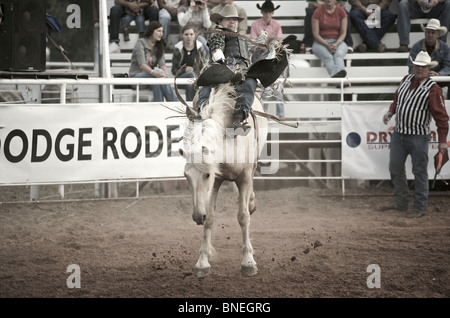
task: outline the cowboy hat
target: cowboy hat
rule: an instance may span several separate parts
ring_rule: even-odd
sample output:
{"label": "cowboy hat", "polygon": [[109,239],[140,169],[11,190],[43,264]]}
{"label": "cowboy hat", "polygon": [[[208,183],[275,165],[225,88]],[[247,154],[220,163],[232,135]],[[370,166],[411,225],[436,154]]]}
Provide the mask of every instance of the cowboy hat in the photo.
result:
{"label": "cowboy hat", "polygon": [[431,61],[431,58],[426,51],[420,51],[422,52],[418,53],[414,61],[411,57],[410,55],[410,60],[411,60],[413,64],[420,66],[429,66],[434,67],[438,65],[439,63],[436,61]]}
{"label": "cowboy hat", "polygon": [[217,24],[224,18],[237,18],[239,22],[243,20],[243,19],[238,16],[237,10],[235,6],[231,4],[227,4],[219,11],[221,12],[211,14],[210,19],[213,22]]}
{"label": "cowboy hat", "polygon": [[425,26],[421,25],[423,31],[425,31],[427,29],[435,30],[439,31],[439,37],[440,37],[447,33],[447,29],[445,26],[441,26],[440,21],[437,19],[431,18],[433,19],[430,19],[427,25],[427,26],[423,27]]}
{"label": "cowboy hat", "polygon": [[276,10],[281,6],[279,4],[275,9],[274,5],[271,0],[266,0],[261,6],[258,4],[256,4],[257,8],[262,11],[267,12],[272,12]]}

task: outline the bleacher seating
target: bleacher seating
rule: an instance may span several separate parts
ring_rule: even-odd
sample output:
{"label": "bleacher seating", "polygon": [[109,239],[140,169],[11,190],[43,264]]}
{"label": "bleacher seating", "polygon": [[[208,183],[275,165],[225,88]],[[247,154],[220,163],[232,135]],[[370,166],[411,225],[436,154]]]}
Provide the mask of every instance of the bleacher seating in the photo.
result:
{"label": "bleacher seating", "polygon": [[[383,39],[388,49],[386,53],[350,53],[345,56],[347,73],[349,78],[371,77],[400,77],[406,75],[407,71],[406,62],[409,54],[395,52],[399,45],[395,23]],[[282,24],[284,36],[296,35],[298,40],[302,40],[303,36],[306,1],[290,0],[279,1],[274,0],[274,5],[280,5],[279,9],[275,11],[274,18]],[[314,54],[308,53],[304,54],[291,54],[290,78],[330,78],[321,62]],[[131,39],[128,43],[123,41],[123,36],[120,32],[120,44],[122,52],[118,54],[110,54],[111,66],[111,73],[127,73],[132,49],[138,37],[137,34],[130,34]],[[327,94],[342,94],[341,90],[335,87],[324,87],[324,85],[294,85],[285,89],[285,94],[291,97],[287,99],[304,100],[304,94],[314,95]],[[380,93],[390,99],[390,94],[395,91],[396,85],[381,83],[372,87],[365,85],[354,85],[344,89],[344,94],[351,94],[355,100],[358,94],[369,94]],[[236,0],[235,2],[246,10],[248,18],[248,34],[250,34],[250,27],[252,22],[261,17],[261,13],[255,4],[261,4],[264,0],[252,0],[242,1]],[[424,36],[419,24],[426,24],[428,19],[414,19],[412,23],[410,36],[412,44]],[[124,96],[128,94],[134,95],[132,90],[115,89],[113,95],[121,97],[117,100],[123,101]],[[361,42],[361,38],[352,25],[352,36],[355,48]],[[172,53],[169,47],[165,56],[168,68],[170,71]],[[397,13],[398,0],[393,0],[390,6],[390,11]],[[177,31],[171,29],[172,36],[178,36]],[[141,93],[144,100],[152,97]],[[108,8],[113,4],[113,0],[108,0]],[[351,8],[347,3],[347,9]]]}

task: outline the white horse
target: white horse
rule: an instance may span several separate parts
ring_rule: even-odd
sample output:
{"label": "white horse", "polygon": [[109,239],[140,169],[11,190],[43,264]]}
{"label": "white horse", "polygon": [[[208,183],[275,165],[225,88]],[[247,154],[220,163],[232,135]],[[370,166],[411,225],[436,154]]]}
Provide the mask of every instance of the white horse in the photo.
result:
{"label": "white horse", "polygon": [[[248,122],[253,127],[247,136],[233,136],[232,119],[235,102],[235,90],[232,84],[222,84],[213,88],[209,99],[209,103],[201,112],[201,119],[191,120],[184,133],[183,140],[183,147],[180,152],[186,160],[184,174],[190,186],[193,202],[193,220],[198,224],[204,226],[199,258],[195,266],[195,275],[200,278],[209,275],[211,268],[209,258],[214,251],[211,241],[212,228],[214,220],[215,204],[219,189],[224,180],[234,181],[239,191],[239,198],[238,221],[242,229],[243,241],[243,259],[241,265],[241,273],[245,276],[254,276],[257,272],[257,267],[253,255],[253,249],[250,239],[250,216],[256,209],[255,195],[253,191],[253,179],[259,156],[267,138],[268,127],[267,118],[249,115]],[[256,97],[251,109],[264,112],[260,100]]]}

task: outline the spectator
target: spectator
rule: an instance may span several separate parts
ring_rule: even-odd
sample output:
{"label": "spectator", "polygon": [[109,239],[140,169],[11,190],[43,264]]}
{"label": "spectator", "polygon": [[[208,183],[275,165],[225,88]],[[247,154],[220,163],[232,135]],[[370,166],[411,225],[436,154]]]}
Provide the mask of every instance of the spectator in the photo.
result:
{"label": "spectator", "polygon": [[[217,5],[211,8],[210,13],[211,15],[215,13],[219,13],[227,4],[234,5],[236,8],[238,14],[239,20],[240,18],[237,32],[240,34],[245,35],[247,34],[248,25],[248,21],[247,16],[245,9],[240,6],[236,4],[235,4],[233,0],[220,0],[220,4]],[[213,22],[211,28],[212,29],[214,29],[217,25],[217,24]]]}
{"label": "spectator", "polygon": [[389,170],[394,188],[394,205],[381,207],[381,211],[392,210],[408,211],[409,191],[405,169],[405,165],[408,155],[411,155],[412,169],[414,176],[414,199],[413,212],[408,216],[416,219],[425,215],[428,203],[429,182],[428,177],[428,153],[430,137],[430,126],[431,116],[435,120],[437,128],[439,152],[447,152],[446,140],[448,132],[448,125],[449,117],[446,111],[442,90],[430,77],[431,68],[436,66],[437,62],[431,60],[427,52],[420,52],[413,62],[413,73],[404,77],[394,95],[394,99],[390,106],[388,111],[383,117],[383,121],[386,125],[393,114],[396,114],[395,126],[390,143]]}
{"label": "spectator", "polygon": [[[311,24],[312,16],[316,8],[324,4],[324,0],[306,0],[308,4],[308,8],[305,8],[306,14],[304,22],[304,35],[303,42],[305,45],[306,52],[311,52],[314,39],[312,32]],[[348,53],[353,53],[353,41],[351,36],[350,23],[350,19],[347,11],[348,18],[347,25],[347,30],[345,40],[344,40],[347,45],[348,49]],[[345,9],[346,0],[338,0],[337,3],[340,6]]]}
{"label": "spectator", "polygon": [[157,0],[159,9],[159,22],[163,25],[164,31],[163,42],[164,40],[164,45],[168,45],[168,39],[170,32],[170,25],[171,21],[178,22],[177,16],[179,7],[184,4],[186,0]]}
{"label": "spectator", "polygon": [[124,41],[130,41],[129,34],[129,29],[130,23],[134,20],[139,33],[139,37],[143,37],[145,30],[145,24],[144,7],[148,6],[151,2],[144,0],[125,0],[128,2],[133,2],[137,4],[134,8],[130,7],[125,7],[125,15],[121,19],[122,28],[123,28]]}
{"label": "spectator", "polygon": [[[446,27],[448,29],[450,26],[450,0],[418,0],[415,2],[411,2],[408,0],[401,0],[398,5],[397,31],[398,31],[400,45],[398,49],[399,52],[409,52],[410,32],[410,19],[425,18],[435,18],[439,20],[441,25]],[[446,43],[446,36],[442,36],[440,39]]]}
{"label": "spectator", "polygon": [[[158,21],[152,21],[147,28],[143,38],[138,39],[133,49],[129,71],[130,77],[137,78],[168,78],[168,73],[165,63],[164,52],[165,49],[163,40],[162,40],[164,32],[163,27]],[[151,85],[153,92],[153,100],[156,102],[160,102],[164,101],[164,97],[168,101],[178,101],[174,90],[171,85],[161,85]]]}
{"label": "spectator", "polygon": [[[181,28],[189,24],[192,28],[193,26],[195,33],[197,36],[200,31],[207,30],[211,27],[212,23],[210,19],[210,16],[206,1],[204,0],[189,0],[188,4],[184,6],[180,6],[178,10],[178,18],[179,24]],[[203,44],[209,56],[209,49],[207,46],[207,42],[204,36],[201,35],[196,38]]]}
{"label": "spectator", "polygon": [[257,38],[259,35],[261,30],[265,30],[268,34],[268,36],[276,36],[280,42],[283,40],[283,34],[281,24],[277,20],[273,19],[274,11],[278,9],[281,6],[279,5],[275,8],[271,0],[266,0],[262,5],[256,4],[256,7],[261,10],[262,17],[253,22],[251,26],[251,31],[250,38]]}
{"label": "spectator", "polygon": [[155,5],[154,0],[143,0],[139,5],[136,1],[120,0],[114,0],[115,5],[111,7],[110,12],[109,21],[110,45],[109,49],[110,53],[119,53],[120,49],[119,42],[120,44],[119,35],[120,21],[122,17],[126,14],[126,9],[133,11],[143,7],[144,13],[144,17],[150,21],[158,21],[158,9]]}
{"label": "spectator", "polygon": [[[216,33],[212,33],[208,38],[208,45],[209,45],[213,61],[221,64],[225,64],[229,67],[233,68],[237,67],[243,71],[247,70],[251,60],[250,45],[247,41],[238,37]],[[233,119],[233,127],[236,134],[247,135],[251,128],[246,121],[251,109],[254,99],[254,95],[257,86],[257,82],[255,78],[246,77],[237,87],[236,91],[237,95],[235,109]],[[210,18],[212,22],[217,23],[216,30],[220,30],[237,33],[238,24],[243,18],[239,17],[235,6],[231,4],[226,4],[220,12],[212,14]],[[211,90],[211,86],[202,86],[199,92],[196,107],[200,110],[208,101]],[[260,37],[255,40],[258,43],[266,43],[267,32],[262,31]]]}
{"label": "spectator", "polygon": [[[194,78],[203,67],[205,61],[207,61],[208,57],[205,47],[201,42],[196,39],[195,27],[187,23],[182,29],[181,32],[182,40],[175,44],[172,61],[172,74],[175,76],[179,71],[178,78]],[[186,101],[192,101],[195,94],[194,85],[185,85],[181,87],[186,88]],[[196,51],[196,50],[198,51],[198,56]],[[197,55],[199,59],[196,59]]]}
{"label": "spectator", "polygon": [[335,0],[325,0],[324,5],[318,7],[314,12],[312,18],[312,31],[314,38],[312,49],[314,54],[319,57],[324,64],[328,73],[331,77],[338,78],[346,77],[344,58],[348,50],[344,40],[347,30],[347,22],[348,24],[347,14],[343,8],[337,5]]}
{"label": "spectator", "polygon": [[[438,38],[447,34],[447,27],[441,26],[439,20],[435,19],[430,19],[426,27],[422,27],[425,33],[425,38],[415,43],[412,47],[410,53],[410,59],[408,60],[409,74],[413,74],[413,64],[411,59],[414,60],[419,52],[426,51],[430,56],[433,61],[437,61],[438,65],[432,68],[430,72],[430,76],[450,76],[450,47],[444,42]],[[450,82],[437,82],[440,87],[447,86],[447,100],[450,96]]]}
{"label": "spectator", "polygon": [[[262,100],[270,100],[274,98],[281,103],[276,103],[276,114],[280,119],[284,119],[285,115],[284,113],[283,96],[283,91],[284,89],[283,84],[284,78],[287,78],[288,67],[287,67],[280,78],[280,79],[275,82],[271,85],[264,88],[262,95]],[[279,36],[270,36],[267,40],[267,46],[270,48],[275,46],[279,44],[280,40]],[[267,112],[268,107],[268,103],[264,103],[263,106]]]}
{"label": "spectator", "polygon": [[[396,18],[394,14],[388,10],[391,0],[348,0],[352,7],[350,11],[350,20],[360,35],[363,41],[357,48],[356,51],[361,52],[365,52],[368,47],[373,50],[375,50],[380,53],[386,51],[386,45],[381,42],[381,40],[389,29],[394,23]],[[379,14],[380,19],[376,22],[379,24],[371,27],[366,23],[369,16],[375,13],[375,14]],[[372,4],[378,6],[376,10],[371,8]]]}

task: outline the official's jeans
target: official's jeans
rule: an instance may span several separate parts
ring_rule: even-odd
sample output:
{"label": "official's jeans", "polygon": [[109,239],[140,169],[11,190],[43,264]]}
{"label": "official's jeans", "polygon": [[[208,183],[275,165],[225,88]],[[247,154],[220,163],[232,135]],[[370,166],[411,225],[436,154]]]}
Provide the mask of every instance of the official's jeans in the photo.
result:
{"label": "official's jeans", "polygon": [[[409,45],[410,41],[409,37],[410,33],[410,19],[425,18],[435,18],[439,20],[441,25],[447,27],[447,30],[450,26],[450,0],[446,0],[445,2],[440,2],[427,13],[423,12],[418,4],[414,2],[410,2],[407,0],[401,0],[398,5],[398,10],[397,29],[399,37],[400,45]],[[447,34],[446,34],[439,38],[445,42],[446,42]]]}
{"label": "official's jeans", "polygon": [[134,16],[126,14],[121,19],[121,24],[123,28],[127,28],[129,27],[131,22],[134,20],[139,33],[144,33],[145,31],[146,26],[145,25],[145,17],[144,15],[140,15]]}
{"label": "official's jeans", "polygon": [[412,168],[412,172],[414,176],[414,210],[422,211],[426,211],[428,203],[429,182],[428,179],[428,151],[430,135],[405,135],[394,131],[390,144],[389,169],[394,189],[394,195],[395,205],[402,207],[407,207],[409,200],[409,190],[407,180],[405,165],[408,156],[411,156]]}
{"label": "official's jeans", "polygon": [[[193,84],[189,85],[180,85],[180,87],[185,89],[186,91],[186,101],[192,101],[195,95],[195,90]],[[179,75],[178,78],[194,78],[195,76],[195,72],[186,72],[184,73]]]}
{"label": "official's jeans", "polygon": [[381,16],[380,27],[369,28],[366,23],[367,17],[364,13],[357,9],[350,9],[350,19],[352,23],[360,35],[364,43],[368,45],[371,49],[377,49],[381,43],[381,40],[384,36],[390,27],[394,24],[395,20],[395,15],[388,10],[382,10],[380,14]]}
{"label": "official's jeans", "polygon": [[[332,55],[326,47],[320,44],[314,40],[312,48],[314,54],[319,57],[324,64],[328,73],[332,77],[341,70],[345,70],[344,58],[347,53],[348,48],[345,42],[341,43],[337,48],[336,52]],[[326,42],[330,44],[336,43],[336,39],[325,39]]]}
{"label": "official's jeans", "polygon": [[[152,89],[153,93],[153,101],[158,102],[163,102],[165,97],[167,102],[175,101],[179,101],[176,95],[174,90],[171,85],[149,85],[151,86],[147,86]],[[133,78],[157,78],[153,76],[144,72],[142,72],[133,76]]]}

